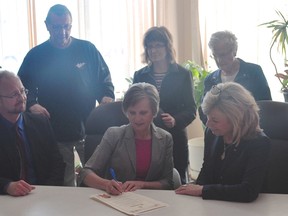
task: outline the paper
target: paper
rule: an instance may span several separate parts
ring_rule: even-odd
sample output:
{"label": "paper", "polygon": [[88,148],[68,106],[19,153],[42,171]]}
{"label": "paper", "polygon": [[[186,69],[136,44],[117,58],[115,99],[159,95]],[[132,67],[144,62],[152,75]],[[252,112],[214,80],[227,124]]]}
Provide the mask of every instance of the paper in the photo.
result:
{"label": "paper", "polygon": [[116,196],[115,196],[104,193],[105,194],[100,194],[92,195],[90,198],[94,200],[99,201],[126,214],[129,215],[136,215],[159,208],[168,206],[169,205],[142,195],[140,195],[134,192],[126,192],[120,195]]}

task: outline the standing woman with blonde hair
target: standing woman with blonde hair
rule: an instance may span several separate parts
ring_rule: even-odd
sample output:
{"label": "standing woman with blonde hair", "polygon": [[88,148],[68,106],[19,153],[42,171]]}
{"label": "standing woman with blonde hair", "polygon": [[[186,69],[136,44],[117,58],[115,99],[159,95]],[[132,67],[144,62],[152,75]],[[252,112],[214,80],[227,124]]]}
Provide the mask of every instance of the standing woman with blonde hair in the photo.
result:
{"label": "standing woman with blonde hair", "polygon": [[174,165],[180,174],[182,183],[186,183],[186,172],[188,164],[188,142],[185,128],[195,119],[196,111],[196,106],[193,95],[192,73],[175,62],[175,51],[173,47],[173,41],[172,36],[166,27],[162,26],[160,27],[152,27],[145,33],[143,43],[144,48],[143,61],[147,66],[135,72],[133,83],[144,82],[149,83],[155,86],[159,92],[160,96],[160,107],[163,113],[161,114],[165,129],[172,134],[174,144],[173,149]]}

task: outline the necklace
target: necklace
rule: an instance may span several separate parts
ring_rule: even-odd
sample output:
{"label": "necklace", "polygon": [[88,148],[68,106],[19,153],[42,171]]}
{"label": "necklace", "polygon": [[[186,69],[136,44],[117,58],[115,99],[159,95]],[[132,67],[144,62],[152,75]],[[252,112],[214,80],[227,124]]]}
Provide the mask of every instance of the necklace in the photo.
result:
{"label": "necklace", "polygon": [[223,152],[221,156],[221,160],[224,160],[226,155],[226,150],[230,148],[233,144],[224,144],[224,147]]}

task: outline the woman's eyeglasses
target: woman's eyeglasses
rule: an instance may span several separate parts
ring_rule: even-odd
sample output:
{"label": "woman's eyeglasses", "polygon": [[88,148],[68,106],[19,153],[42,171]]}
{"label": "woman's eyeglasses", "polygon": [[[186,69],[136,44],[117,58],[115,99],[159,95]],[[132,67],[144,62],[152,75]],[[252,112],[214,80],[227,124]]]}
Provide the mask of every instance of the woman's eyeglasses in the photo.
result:
{"label": "woman's eyeglasses", "polygon": [[150,50],[154,49],[157,50],[161,49],[165,47],[165,44],[160,43],[162,44],[158,43],[160,44],[150,45],[146,46],[146,49],[150,51]]}

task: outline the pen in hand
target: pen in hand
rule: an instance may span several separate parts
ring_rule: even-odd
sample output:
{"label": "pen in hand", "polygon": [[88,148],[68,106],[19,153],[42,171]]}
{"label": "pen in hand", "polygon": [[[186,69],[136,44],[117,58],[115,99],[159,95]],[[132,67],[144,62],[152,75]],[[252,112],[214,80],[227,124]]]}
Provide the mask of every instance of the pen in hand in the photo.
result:
{"label": "pen in hand", "polygon": [[111,168],[109,170],[113,180],[117,181],[116,175],[114,170],[115,169]]}
{"label": "pen in hand", "polygon": [[[112,187],[116,189],[118,192],[115,194],[119,194],[119,193],[121,194],[123,192],[122,187],[121,183],[122,185],[122,183],[117,181],[116,174],[113,168],[110,168],[109,170],[112,178],[116,184],[112,182]],[[111,192],[113,193],[112,190]]]}

